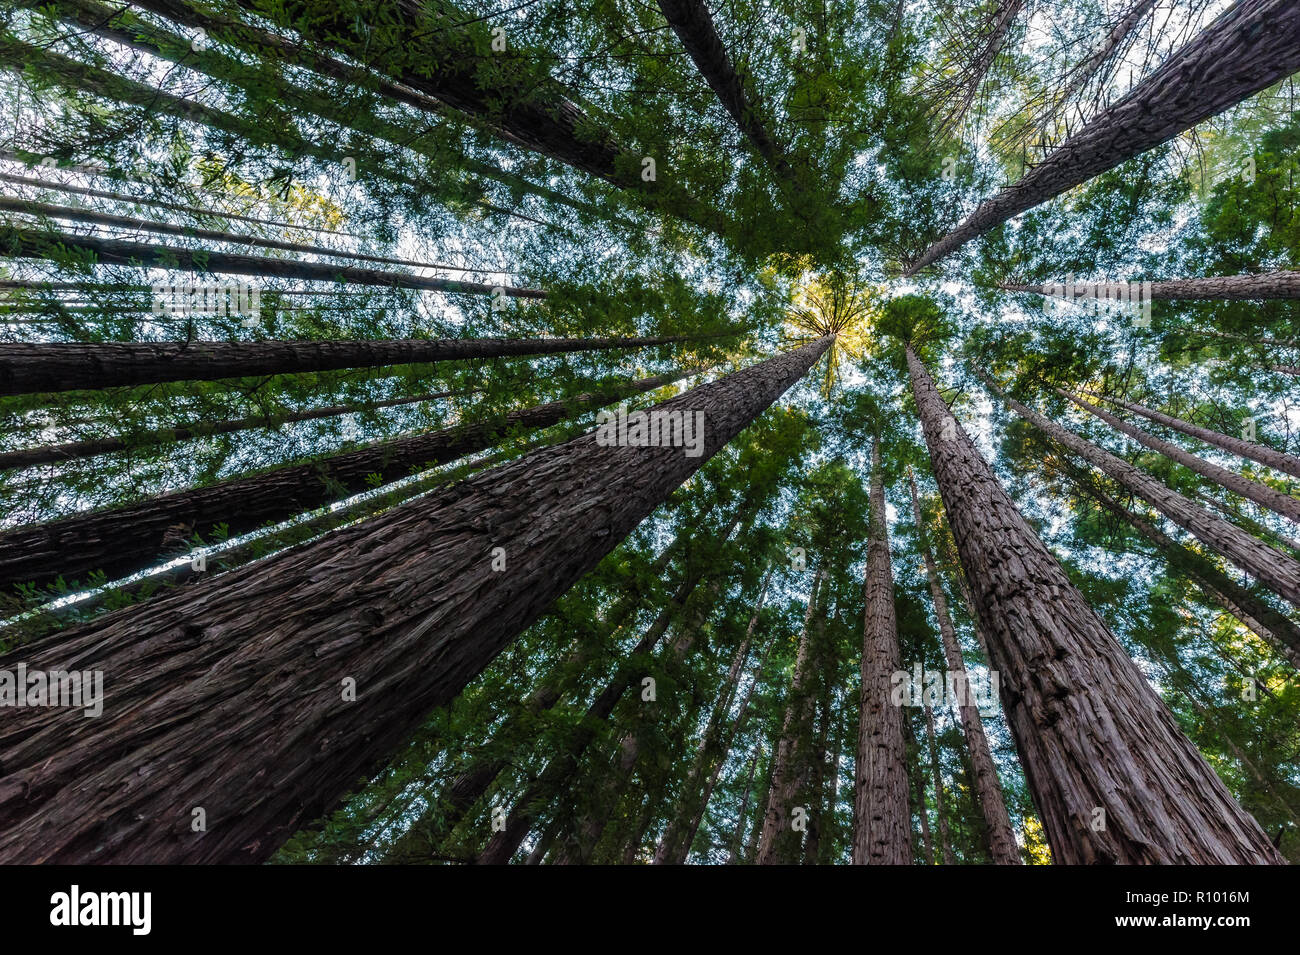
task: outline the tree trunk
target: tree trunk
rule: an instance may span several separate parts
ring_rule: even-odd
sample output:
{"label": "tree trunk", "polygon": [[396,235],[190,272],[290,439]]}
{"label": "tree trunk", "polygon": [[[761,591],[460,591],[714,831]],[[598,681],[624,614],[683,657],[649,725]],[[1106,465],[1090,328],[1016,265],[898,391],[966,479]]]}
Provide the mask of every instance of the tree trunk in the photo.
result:
{"label": "tree trunk", "polygon": [[[262,861],[303,824],[318,817],[421,726],[430,711],[450,701],[555,600],[604,557],[670,493],[807,372],[832,342],[829,336],[663,402],[658,411],[704,414],[704,441],[698,458],[677,447],[602,446],[592,432],[503,465],[315,542],[138,606],[130,607],[0,658],[0,669],[22,658],[31,671],[66,667],[70,659],[112,675],[111,703],[99,720],[64,707],[18,709],[0,725],[0,861]],[[207,832],[190,829],[196,806],[206,811]]]}
{"label": "tree trunk", "polygon": [[0,227],[0,253],[11,258],[33,258],[63,261],[70,251],[93,254],[95,263],[143,268],[193,271],[202,274],[240,275],[283,278],[305,281],[324,281],[376,287],[426,290],[479,295],[498,295],[527,299],[545,299],[546,293],[541,290],[437,278],[352,266],[224,252],[92,236],[5,225]]}
{"label": "tree trunk", "polygon": [[1007,405],[1053,440],[1105,473],[1192,534],[1204,544],[1261,580],[1282,597],[1300,607],[1300,564],[1238,528],[1200,508],[1153,477],[1021,404],[1003,392],[991,379],[981,375],[991,389],[1005,401]]}
{"label": "tree trunk", "polygon": [[726,864],[732,865],[737,863],[740,849],[743,838],[748,809],[752,794],[756,769],[761,753],[761,746],[755,749],[751,757],[742,803],[739,811],[731,849]]}
{"label": "tree trunk", "polygon": [[567,339],[563,338],[513,339],[496,338],[365,340],[315,340],[239,342],[110,342],[0,343],[0,395],[91,390],[175,381],[222,379],[459,360],[575,353],[608,349],[649,347],[691,340],[690,336],[665,337]]}
{"label": "tree trunk", "polygon": [[312,408],[297,412],[215,421],[200,421],[171,428],[163,428],[134,433],[127,437],[92,439],[43,446],[0,453],[0,470],[28,468],[43,464],[67,462],[114,452],[260,428],[274,429],[289,423],[320,419],[452,397],[463,397],[483,389],[471,389],[460,392],[444,391],[380,401]]}
{"label": "tree trunk", "polygon": [[957,860],[952,850],[945,808],[945,794],[942,779],[938,747],[932,708],[923,701],[922,706],[924,713],[926,725],[930,768],[936,795],[936,817],[941,849],[945,865],[957,865]]}
{"label": "tree trunk", "polygon": [[493,446],[514,429],[545,428],[626,396],[651,391],[694,373],[672,373],[536,406],[487,421],[373,443],[357,450],[157,497],[111,509],[88,512],[0,533],[0,593],[26,581],[46,585],[62,575],[66,581],[83,580],[93,571],[103,571],[111,581],[151,566],[174,550],[187,551],[194,535],[207,539],[221,524],[232,537],[285,520],[375,486],[372,475],[379,475],[380,485]]}
{"label": "tree trunk", "polygon": [[1004,0],[976,60],[964,73],[965,79],[961,102],[940,124],[936,138],[947,135],[959,127],[973,102],[984,80],[995,62],[1005,43],[1013,22],[1025,5],[1025,0]]}
{"label": "tree trunk", "polygon": [[1300,458],[1257,443],[1214,431],[1135,403],[1091,392],[1085,393],[1221,449],[1256,462],[1300,479]]}
{"label": "tree trunk", "polygon": [[822,566],[815,575],[800,635],[791,685],[783,718],[781,733],[775,752],[775,761],[756,860],[757,865],[781,865],[798,863],[803,834],[793,828],[793,809],[800,805],[800,798],[806,791],[807,771],[811,763],[811,737],[813,714],[812,682],[816,679],[816,657],[811,623],[828,571]]}
{"label": "tree trunk", "polygon": [[[1286,300],[1300,298],[1300,271],[1276,271],[1265,273],[1202,277],[1144,283],[1144,290],[1149,287],[1150,297],[1154,300],[1212,301],[1225,300]],[[1036,293],[1044,296],[1052,294],[1049,285],[1013,285],[1007,284],[998,286],[1007,291]],[[1104,290],[1108,283],[1078,283],[1084,286]]]}
{"label": "tree trunk", "polygon": [[921,770],[920,750],[909,719],[904,717],[904,728],[907,751],[916,754],[916,770],[908,769],[910,795],[915,804],[920,826],[925,865],[934,865],[936,859],[929,820],[924,778],[924,774]]}
{"label": "tree trunk", "polygon": [[1003,708],[1054,857],[1057,863],[1282,863],[1281,856],[1200,755],[1125,652],[1011,502],[977,448],[945,406],[928,373],[909,344],[905,355],[933,469],[1000,682]]}
{"label": "tree trunk", "polygon": [[980,713],[969,693],[969,682],[965,663],[924,525],[914,476],[908,471],[914,517],[947,666],[958,694],[957,707],[967,745],[976,795],[987,829],[990,856],[995,864],[1012,865],[1022,863]]}
{"label": "tree trunk", "polygon": [[870,497],[870,538],[866,565],[864,638],[861,665],[860,720],[858,737],[852,862],[856,865],[910,865],[912,861],[910,816],[902,708],[892,701],[893,674],[901,670],[879,438],[873,440]]}
{"label": "tree trunk", "polygon": [[[729,745],[722,740],[724,723],[730,711],[773,571],[769,568],[762,583],[761,589],[745,635],[733,658],[727,677],[724,694],[717,704],[702,737],[698,756],[693,762],[683,786],[683,793],[658,845],[653,860],[653,864],[681,864],[685,861],[726,758]],[[754,672],[754,677],[735,717],[733,735],[739,732],[753,688],[758,680],[770,649],[771,643]],[[700,781],[706,772],[708,777],[700,796]]]}
{"label": "tree trunk", "polygon": [[1118,102],[1102,112],[1023,177],[984,203],[963,223],[933,244],[904,274],[910,276],[1008,220],[1156,146],[1300,70],[1300,7],[1291,0],[1240,0]]}
{"label": "tree trunk", "polygon": [[1078,91],[1086,86],[1106,62],[1110,60],[1124,39],[1133,33],[1139,23],[1155,6],[1156,0],[1136,0],[1099,46],[1083,61],[1071,71],[1071,78],[1058,99],[1058,103],[1068,103]]}
{"label": "tree trunk", "polygon": [[1295,522],[1300,522],[1300,501],[1263,484],[1228,470],[1199,457],[1172,443],[1159,438],[1122,420],[1096,405],[1090,404],[1077,395],[1056,388],[1057,393],[1122,433],[1175,462],[1213,481],[1232,493],[1250,500]]}

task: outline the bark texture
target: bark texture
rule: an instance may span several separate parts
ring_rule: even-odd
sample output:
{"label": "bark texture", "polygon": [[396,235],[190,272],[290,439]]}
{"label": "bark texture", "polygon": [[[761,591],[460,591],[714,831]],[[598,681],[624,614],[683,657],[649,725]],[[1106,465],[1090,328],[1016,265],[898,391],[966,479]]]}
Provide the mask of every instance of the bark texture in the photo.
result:
{"label": "bark texture", "polygon": [[975,446],[945,406],[933,381],[910,345],[906,357],[933,469],[1000,682],[1003,708],[1054,857],[1060,863],[1282,863],[1281,856],[1200,755],[1119,644],[1018,511]]}
{"label": "bark texture", "polygon": [[[259,862],[303,824],[317,818],[415,731],[433,709],[448,703],[561,594],[599,562],[670,493],[801,377],[831,344],[828,337],[658,405],[659,409],[706,413],[703,455],[686,458],[682,448],[601,446],[590,433],[493,469],[326,538],[139,606],[131,607],[0,657],[0,668],[22,659],[32,669],[100,669],[106,674],[104,715],[95,720],[63,707],[16,709],[0,726],[0,862]],[[206,832],[190,828],[196,806],[206,809]],[[508,569],[493,570],[493,548],[503,548]],[[341,683],[355,679],[356,701],[342,699]]]}
{"label": "bark texture", "polygon": [[870,535],[865,574],[865,610],[860,699],[852,853],[852,864],[907,865],[912,864],[911,817],[908,802],[908,781],[902,708],[892,701],[893,674],[901,670],[894,599],[894,589],[878,436],[873,443],[870,495]]}
{"label": "bark texture", "polygon": [[1027,174],[981,205],[967,220],[932,245],[904,274],[911,276],[998,225],[1154,147],[1300,70],[1300,7],[1291,0],[1240,0],[1193,40],[1181,48],[1121,100],[1098,115]]}

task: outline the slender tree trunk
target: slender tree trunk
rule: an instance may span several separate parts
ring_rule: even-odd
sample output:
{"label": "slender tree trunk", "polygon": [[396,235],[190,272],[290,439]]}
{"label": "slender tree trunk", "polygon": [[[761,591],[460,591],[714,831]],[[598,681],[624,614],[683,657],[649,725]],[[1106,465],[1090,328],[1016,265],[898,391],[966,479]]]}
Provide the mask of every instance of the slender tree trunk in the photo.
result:
{"label": "slender tree trunk", "polygon": [[1211,561],[1169,537],[1152,523],[1125,507],[1092,483],[1076,478],[1076,482],[1108,511],[1129,524],[1154,545],[1172,568],[1185,574],[1209,600],[1228,612],[1280,654],[1296,669],[1300,671],[1300,627],[1284,614],[1260,600],[1221,571]]}
{"label": "slender tree trunk", "polygon": [[923,521],[915,479],[909,470],[909,478],[914,518],[948,670],[952,676],[951,683],[957,691],[957,708],[970,757],[971,771],[977,799],[987,828],[990,856],[996,865],[1021,864],[1019,852],[980,713],[971,695],[968,673]]}
{"label": "slender tree trunk", "polygon": [[1003,709],[1057,863],[1281,863],[1281,856],[1192,745],[1138,669],[1017,510],[976,447],[945,406],[929,374],[909,344],[906,351],[912,387],[937,483],[989,644],[992,666],[999,673]]}
{"label": "slender tree trunk", "polygon": [[823,566],[815,575],[800,635],[791,685],[783,718],[781,733],[775,752],[775,760],[756,861],[760,865],[793,864],[797,862],[802,841],[802,834],[793,828],[793,809],[800,804],[801,794],[805,792],[806,770],[810,764],[812,709],[811,685],[816,676],[811,622],[828,572]]}
{"label": "slender tree trunk", "polygon": [[1183,46],[1121,100],[1098,115],[1022,178],[983,204],[962,224],[933,244],[904,274],[910,276],[1008,220],[1160,144],[1300,70],[1300,7],[1291,0],[1240,0],[1193,40]]}
{"label": "slender tree trunk", "polygon": [[920,750],[910,720],[905,716],[904,721],[905,740],[908,752],[917,754],[916,769],[908,768],[909,792],[915,805],[920,824],[925,865],[934,865],[936,859],[929,820],[924,777],[920,764]]}
{"label": "slender tree trunk", "polygon": [[1228,491],[1252,501],[1296,522],[1300,522],[1300,501],[1258,482],[1228,470],[1203,459],[1170,442],[1165,441],[1120,419],[1096,405],[1090,404],[1077,395],[1056,388],[1057,393],[1122,433],[1175,462],[1217,483]]}
{"label": "slender tree trunk", "polygon": [[866,567],[863,653],[861,662],[860,721],[858,739],[852,864],[910,865],[912,861],[908,786],[902,709],[892,701],[893,674],[900,670],[899,650],[879,437],[873,441],[870,498],[870,536]]}
{"label": "slender tree trunk", "polygon": [[230,535],[242,534],[298,515],[375,486],[373,476],[378,474],[382,484],[492,446],[515,428],[538,429],[571,419],[590,409],[633,394],[651,391],[693,373],[676,372],[518,411],[488,421],[373,443],[354,451],[197,488],[154,497],[138,503],[81,514],[0,533],[0,593],[26,581],[44,585],[63,575],[66,581],[83,580],[93,571],[103,571],[111,580],[148,568],[172,551],[187,551],[195,534],[206,539],[222,524]]}
{"label": "slender tree trunk", "polygon": [[1099,46],[1088,57],[1072,70],[1070,79],[1057,102],[1064,104],[1069,102],[1079,90],[1083,89],[1106,63],[1111,60],[1121,43],[1131,34],[1155,5],[1156,0],[1136,0]]}
{"label": "slender tree trunk", "polygon": [[568,339],[564,338],[512,339],[493,338],[369,340],[318,340],[241,342],[112,342],[0,343],[0,395],[90,390],[178,381],[235,378],[446,361],[575,353],[608,349],[650,347],[690,340],[690,336],[665,337]]}
{"label": "slender tree trunk", "polygon": [[946,135],[959,127],[974,101],[977,94],[1003,47],[1015,20],[1025,5],[1025,0],[1004,0],[977,58],[965,73],[966,78],[960,104],[942,122],[940,127],[941,135]]}
{"label": "slender tree trunk", "polygon": [[1255,442],[1220,433],[1146,407],[1142,405],[1091,392],[1085,393],[1221,449],[1256,462],[1300,479],[1300,458],[1278,451]]}
{"label": "slender tree trunk", "polygon": [[[1144,285],[1144,289],[1149,286],[1150,297],[1154,300],[1212,301],[1227,300],[1286,300],[1300,298],[1300,271],[1274,271],[1263,273],[1204,277],[1150,282]],[[999,288],[1007,291],[1036,293],[1042,295],[1052,295],[1050,286],[1001,284]],[[1103,291],[1108,283],[1080,283]]]}
{"label": "slender tree trunk", "polygon": [[189,424],[134,433],[127,437],[93,439],[49,445],[0,453],[0,470],[26,468],[44,464],[78,460],[114,452],[260,428],[276,428],[289,423],[320,419],[452,397],[463,397],[483,389],[470,389],[462,392],[444,391],[379,401],[311,408],[296,412],[216,421],[200,421]]}
{"label": "slender tree trunk", "polygon": [[945,796],[941,772],[938,747],[932,709],[928,704],[922,702],[926,725],[930,767],[936,794],[936,817],[941,849],[945,865],[957,865],[957,860],[952,850],[946,815]]}
{"label": "slender tree trunk", "polygon": [[[0,861],[261,861],[304,823],[317,818],[421,726],[430,711],[448,703],[557,598],[600,561],[669,494],[808,371],[830,344],[829,336],[657,405],[659,411],[704,414],[701,455],[689,458],[680,447],[606,446],[591,432],[486,472],[313,543],[73,629],[17,652],[30,671],[67,668],[69,660],[112,675],[111,700],[98,720],[64,707],[18,709],[0,725]],[[206,832],[191,829],[196,806],[206,810]],[[13,653],[0,657],[0,669],[17,662]]]}
{"label": "slender tree trunk", "polygon": [[1300,563],[1255,538],[1238,528],[1200,508],[1153,477],[1030,409],[1004,393],[988,376],[980,376],[1016,412],[1053,440],[1108,475],[1196,537],[1204,544],[1261,580],[1282,597],[1300,607]]}
{"label": "slender tree trunk", "polygon": [[761,745],[754,750],[751,757],[745,789],[732,841],[732,848],[725,864],[730,865],[736,864],[742,843],[749,805],[752,795],[757,765],[761,755]]}
{"label": "slender tree trunk", "polygon": [[[722,739],[724,724],[731,708],[773,571],[770,567],[765,576],[744,637],[733,658],[727,677],[724,694],[715,708],[701,740],[699,755],[693,762],[683,785],[683,794],[655,852],[653,864],[682,864],[685,860],[727,755],[727,748]],[[767,655],[766,650],[735,718],[735,732],[739,732],[753,687],[759,677]],[[700,796],[700,780],[707,772],[708,777]]]}
{"label": "slender tree trunk", "polygon": [[527,299],[545,299],[546,293],[541,290],[437,278],[353,266],[223,252],[213,250],[100,237],[5,225],[0,227],[0,250],[6,257],[62,260],[70,251],[93,254],[96,264],[127,266],[139,268],[193,271],[204,274],[240,275],[283,278],[305,281],[325,281],[365,286],[425,290],[481,295],[498,295]]}

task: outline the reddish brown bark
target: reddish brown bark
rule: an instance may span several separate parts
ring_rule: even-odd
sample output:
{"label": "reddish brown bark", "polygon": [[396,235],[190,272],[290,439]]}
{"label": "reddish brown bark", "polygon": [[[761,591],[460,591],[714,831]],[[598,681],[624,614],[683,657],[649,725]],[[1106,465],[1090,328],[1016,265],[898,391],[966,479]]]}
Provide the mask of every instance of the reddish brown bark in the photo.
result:
{"label": "reddish brown bark", "polygon": [[1283,860],[1253,819],[1244,812],[1188,739],[1125,652],[1011,502],[977,448],[950,413],[913,348],[906,351],[912,387],[937,483],[989,645],[992,666],[999,674],[1003,708],[1054,857],[1058,863],[1279,863]]}
{"label": "reddish brown bark", "polygon": [[[315,542],[142,605],[123,610],[0,658],[0,668],[22,660],[31,669],[100,669],[107,674],[105,711],[99,720],[62,707],[17,709],[0,724],[0,861],[261,861],[303,824],[317,818],[415,731],[433,709],[446,704],[560,595],[601,560],[669,494],[805,373],[828,347],[828,337],[659,404],[661,410],[705,413],[703,455],[687,458],[680,447],[601,446],[591,433],[526,456]],[[340,687],[346,677],[356,680],[356,701],[342,702]],[[196,806],[206,809],[206,832],[190,828]],[[493,570],[495,548],[508,560],[506,571]]]}

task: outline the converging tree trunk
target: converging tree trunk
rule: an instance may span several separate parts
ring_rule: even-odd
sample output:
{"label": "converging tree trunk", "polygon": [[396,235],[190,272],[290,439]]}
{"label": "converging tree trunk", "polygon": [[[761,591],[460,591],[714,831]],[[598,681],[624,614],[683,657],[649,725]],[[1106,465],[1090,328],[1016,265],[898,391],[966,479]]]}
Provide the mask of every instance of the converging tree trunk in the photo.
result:
{"label": "converging tree trunk", "polygon": [[1281,863],[1281,856],[1200,755],[1119,644],[1012,503],[976,447],[946,407],[925,367],[909,344],[905,354],[934,474],[1000,681],[1003,708],[1054,857],[1058,863]]}
{"label": "converging tree trunk", "polygon": [[[657,405],[659,415],[690,415],[704,426],[699,456],[687,456],[683,447],[610,444],[589,433],[523,457],[315,542],[61,633],[17,651],[30,669],[94,668],[110,675],[111,691],[100,719],[65,708],[34,707],[17,710],[0,725],[0,861],[261,861],[290,834],[319,816],[417,729],[430,711],[449,702],[561,594],[593,567],[670,493],[809,370],[831,343],[829,336]],[[202,809],[207,829],[197,831],[195,809]],[[0,668],[17,662],[12,652],[0,658]]]}
{"label": "converging tree trunk", "polygon": [[860,714],[857,755],[852,864],[910,865],[912,861],[908,783],[902,708],[893,701],[893,674],[901,670],[879,436],[873,441],[870,495],[870,535],[866,567],[864,636],[861,665]]}
{"label": "converging tree trunk", "polygon": [[1300,70],[1300,7],[1290,0],[1240,0],[1191,41],[1187,43],[1119,101],[1098,115],[1016,182],[989,199],[955,229],[934,243],[905,273],[909,277],[1008,220],[1148,150]]}

